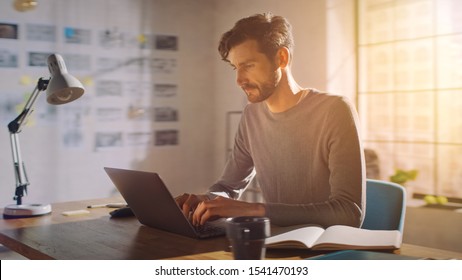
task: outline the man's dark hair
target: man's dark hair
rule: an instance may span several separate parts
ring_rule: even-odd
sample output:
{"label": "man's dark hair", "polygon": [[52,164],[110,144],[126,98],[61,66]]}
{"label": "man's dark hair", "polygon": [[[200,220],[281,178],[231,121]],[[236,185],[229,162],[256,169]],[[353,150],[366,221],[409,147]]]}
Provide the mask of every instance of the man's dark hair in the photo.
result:
{"label": "man's dark hair", "polygon": [[237,45],[242,43],[247,40],[251,39],[256,40],[259,45],[260,51],[266,55],[271,60],[273,59],[277,52],[281,47],[287,47],[292,55],[294,45],[292,33],[292,28],[289,22],[283,17],[279,16],[275,16],[270,13],[265,13],[263,14],[258,14],[238,20],[233,28],[227,32],[223,34],[218,47],[219,52],[223,60],[229,62],[228,57],[230,50]]}

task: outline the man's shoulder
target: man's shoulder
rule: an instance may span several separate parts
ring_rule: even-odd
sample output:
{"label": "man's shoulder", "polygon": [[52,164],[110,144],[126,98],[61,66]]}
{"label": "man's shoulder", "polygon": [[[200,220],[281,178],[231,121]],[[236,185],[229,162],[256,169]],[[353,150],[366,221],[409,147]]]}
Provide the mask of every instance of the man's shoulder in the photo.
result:
{"label": "man's shoulder", "polygon": [[315,89],[310,89],[309,94],[315,98],[321,99],[332,100],[348,100],[348,97],[346,96],[333,93],[329,92],[322,91]]}
{"label": "man's shoulder", "polygon": [[331,93],[325,92],[320,91],[315,89],[310,89],[310,92],[307,99],[307,105],[319,107],[320,106],[329,106],[327,107],[348,103],[346,104],[351,104],[350,99],[349,101],[348,97]]}
{"label": "man's shoulder", "polygon": [[260,102],[256,103],[249,103],[244,107],[243,114],[246,115],[253,115],[262,113],[265,109],[266,104],[265,106],[264,102]]}

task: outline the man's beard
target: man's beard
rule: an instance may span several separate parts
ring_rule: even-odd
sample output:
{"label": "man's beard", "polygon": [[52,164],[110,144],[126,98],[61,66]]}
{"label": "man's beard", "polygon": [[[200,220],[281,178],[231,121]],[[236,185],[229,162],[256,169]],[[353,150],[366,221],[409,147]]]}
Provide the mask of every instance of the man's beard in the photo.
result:
{"label": "man's beard", "polygon": [[[242,87],[242,88],[247,96],[249,102],[254,103],[256,103],[264,101],[270,97],[274,92],[276,88],[276,82],[274,79],[270,82],[266,82],[259,86],[255,84],[247,84],[243,86]],[[249,89],[252,92],[248,93]]]}

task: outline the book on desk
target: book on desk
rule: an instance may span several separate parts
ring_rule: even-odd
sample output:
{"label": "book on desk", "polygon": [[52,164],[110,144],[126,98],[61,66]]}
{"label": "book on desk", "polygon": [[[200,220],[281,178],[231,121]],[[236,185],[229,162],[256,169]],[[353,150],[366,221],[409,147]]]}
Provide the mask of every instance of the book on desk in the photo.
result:
{"label": "book on desk", "polygon": [[385,252],[381,252],[364,250],[340,250],[342,251],[337,251],[308,258],[306,260],[422,260],[426,258],[417,257],[404,255]]}
{"label": "book on desk", "polygon": [[325,229],[319,226],[306,226],[288,230],[282,233],[276,234],[266,239],[266,248],[285,248],[300,249],[323,250],[368,249],[392,250],[400,248],[402,241],[402,235],[400,231],[396,230],[370,230],[341,225],[335,225]]}

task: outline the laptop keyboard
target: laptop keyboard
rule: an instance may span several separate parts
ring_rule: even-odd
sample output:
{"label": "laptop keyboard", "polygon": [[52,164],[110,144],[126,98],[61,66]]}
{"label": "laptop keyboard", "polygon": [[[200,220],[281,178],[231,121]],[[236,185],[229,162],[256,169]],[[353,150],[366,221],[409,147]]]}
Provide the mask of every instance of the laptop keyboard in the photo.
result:
{"label": "laptop keyboard", "polygon": [[[198,232],[199,237],[204,238],[217,236],[221,236],[226,234],[226,232],[224,224],[224,219],[220,219],[215,221],[207,222],[203,225],[193,226],[196,232],[197,234]],[[192,212],[190,212],[189,215],[188,219],[192,225]]]}
{"label": "laptop keyboard", "polygon": [[225,228],[211,224],[207,223],[205,225],[195,226],[196,231],[199,233],[200,237],[208,237],[224,235],[225,233]]}

